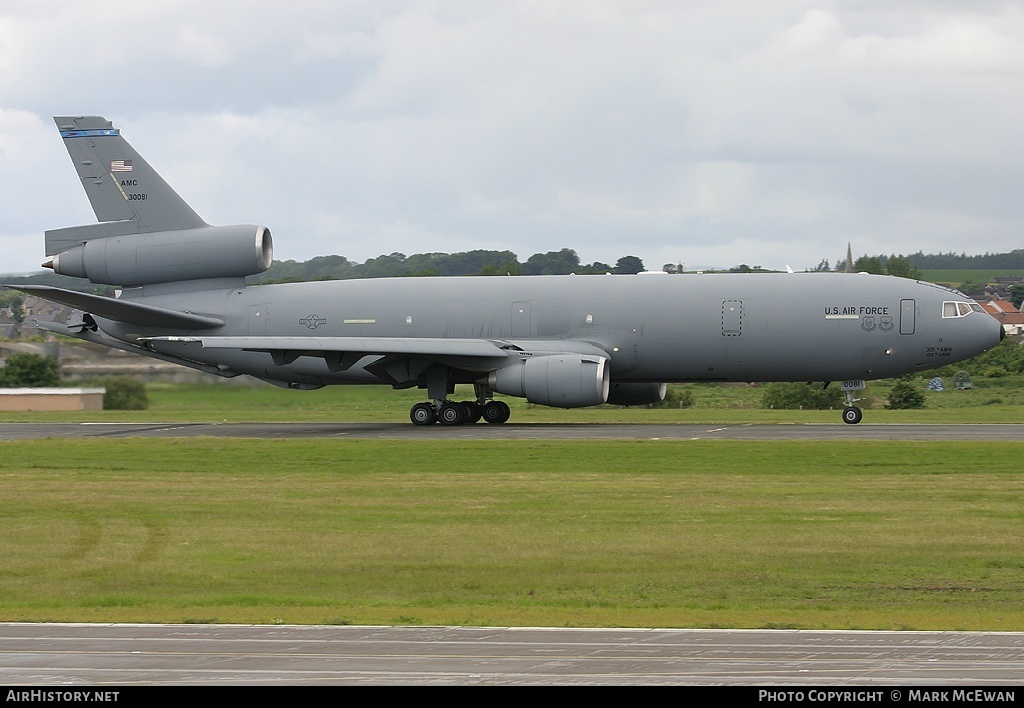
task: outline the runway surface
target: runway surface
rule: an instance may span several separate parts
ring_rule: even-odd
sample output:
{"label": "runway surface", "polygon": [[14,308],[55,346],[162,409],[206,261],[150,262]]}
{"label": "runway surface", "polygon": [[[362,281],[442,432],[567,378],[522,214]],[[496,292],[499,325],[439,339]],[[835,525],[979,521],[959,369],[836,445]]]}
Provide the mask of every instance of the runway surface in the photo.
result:
{"label": "runway surface", "polygon": [[1002,424],[903,425],[899,424],[753,424],[749,425],[649,424],[521,424],[418,427],[407,423],[151,423],[0,423],[0,440],[34,439],[52,437],[190,437],[203,436],[253,438],[353,438],[372,439],[539,440],[637,439],[662,440],[844,440],[1011,441],[1024,439],[1024,424]]}
{"label": "runway surface", "polygon": [[756,631],[644,629],[174,625],[0,624],[0,684],[11,686],[77,686],[178,684],[351,685],[729,685],[816,686],[1014,686],[1024,677],[1024,633]]}

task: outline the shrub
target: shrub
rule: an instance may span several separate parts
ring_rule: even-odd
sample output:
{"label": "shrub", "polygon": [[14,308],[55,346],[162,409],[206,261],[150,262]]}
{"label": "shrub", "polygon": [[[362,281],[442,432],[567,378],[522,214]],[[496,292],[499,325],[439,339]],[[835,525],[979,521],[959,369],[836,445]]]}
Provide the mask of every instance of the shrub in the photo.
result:
{"label": "shrub", "polygon": [[772,383],[765,386],[762,398],[762,406],[771,409],[795,409],[826,410],[842,407],[843,395],[837,386],[824,389],[819,385],[813,385],[798,383]]}
{"label": "shrub", "polygon": [[107,389],[103,398],[103,409],[108,410],[144,410],[148,408],[149,402],[144,382],[123,376],[100,379],[94,385]]}
{"label": "shrub", "polygon": [[886,408],[891,409],[912,409],[923,408],[925,405],[925,395],[911,377],[902,377],[895,382],[890,391]]}
{"label": "shrub", "polygon": [[667,389],[665,397],[662,401],[652,404],[652,407],[667,408],[691,408],[694,404],[694,397],[691,388],[669,385]]}
{"label": "shrub", "polygon": [[13,354],[6,359],[6,364],[0,370],[0,387],[8,388],[27,387],[54,387],[60,385],[60,376],[59,365],[55,357],[26,353]]}

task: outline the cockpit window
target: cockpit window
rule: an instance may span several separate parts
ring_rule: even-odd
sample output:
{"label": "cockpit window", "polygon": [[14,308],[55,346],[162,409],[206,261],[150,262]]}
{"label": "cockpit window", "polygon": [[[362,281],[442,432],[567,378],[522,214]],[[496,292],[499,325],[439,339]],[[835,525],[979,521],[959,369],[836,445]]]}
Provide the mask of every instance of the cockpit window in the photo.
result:
{"label": "cockpit window", "polygon": [[945,301],[943,304],[942,318],[949,318],[965,317],[973,312],[982,312],[983,308],[979,305],[975,303]]}

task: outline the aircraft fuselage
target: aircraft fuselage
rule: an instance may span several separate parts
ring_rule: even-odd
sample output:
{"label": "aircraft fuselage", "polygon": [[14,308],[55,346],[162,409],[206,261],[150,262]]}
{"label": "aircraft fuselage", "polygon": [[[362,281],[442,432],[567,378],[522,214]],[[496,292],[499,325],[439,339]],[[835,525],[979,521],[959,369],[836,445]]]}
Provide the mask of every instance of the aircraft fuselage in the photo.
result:
{"label": "aircraft fuselage", "polygon": [[[984,312],[944,318],[944,302],[970,302],[956,291],[907,279],[863,274],[804,273],[604,276],[555,276],[370,279],[241,287],[151,295],[154,287],[125,292],[128,299],[224,319],[224,327],[202,333],[214,337],[311,337],[480,339],[513,342],[527,350],[558,341],[588,342],[608,353],[612,382],[759,381],[824,381],[885,378],[939,367],[977,355],[999,343],[1001,326]],[[153,342],[156,351],[226,367],[261,378],[315,385],[380,382],[360,365],[332,372],[322,357],[302,356],[281,365],[267,352],[203,348],[200,343]],[[128,342],[156,335],[190,335],[189,331],[170,332],[100,320],[102,330]],[[488,366],[469,364],[470,371]],[[380,357],[367,356],[364,365]]]}

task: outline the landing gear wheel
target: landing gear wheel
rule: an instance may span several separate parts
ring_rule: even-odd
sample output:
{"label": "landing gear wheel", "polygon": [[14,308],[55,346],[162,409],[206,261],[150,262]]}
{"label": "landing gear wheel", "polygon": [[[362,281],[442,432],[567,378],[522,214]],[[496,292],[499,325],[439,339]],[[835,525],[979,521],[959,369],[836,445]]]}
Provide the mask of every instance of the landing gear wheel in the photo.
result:
{"label": "landing gear wheel", "polygon": [[494,424],[504,424],[509,418],[511,412],[507,404],[501,401],[490,400],[482,406],[482,417],[487,423]]}
{"label": "landing gear wheel", "polygon": [[438,415],[438,419],[443,425],[452,426],[460,425],[466,422],[466,411],[461,403],[447,402],[442,405]]}
{"label": "landing gear wheel", "polygon": [[413,424],[419,426],[427,426],[432,425],[437,421],[437,416],[431,403],[422,402],[414,405],[410,411],[410,419]]}
{"label": "landing gear wheel", "polygon": [[475,402],[469,401],[464,401],[459,404],[465,408],[466,414],[465,424],[475,424],[481,419],[482,415],[481,406]]}
{"label": "landing gear wheel", "polygon": [[861,410],[854,406],[847,406],[842,413],[842,418],[844,423],[853,425],[861,422],[863,415]]}

